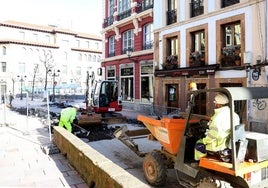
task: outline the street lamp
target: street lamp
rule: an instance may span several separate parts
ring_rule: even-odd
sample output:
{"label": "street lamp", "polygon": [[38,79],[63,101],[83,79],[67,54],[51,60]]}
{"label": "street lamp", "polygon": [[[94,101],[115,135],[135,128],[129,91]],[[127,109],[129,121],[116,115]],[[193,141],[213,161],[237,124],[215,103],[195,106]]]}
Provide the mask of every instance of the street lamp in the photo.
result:
{"label": "street lamp", "polygon": [[133,61],[135,62],[133,63],[137,63],[138,62],[138,58],[135,59],[131,58],[133,52],[134,51],[130,48],[126,50],[126,54],[128,58],[129,59]]}
{"label": "street lamp", "polygon": [[21,87],[20,90],[21,88],[20,100],[24,99],[23,98],[22,93],[22,85],[25,80],[27,76],[26,75],[24,76],[20,75],[16,76],[18,77],[21,84],[20,83]]}
{"label": "street lamp", "polygon": [[[51,98],[52,102],[55,102],[55,87],[57,83],[55,81],[55,77],[58,77],[60,72],[60,70],[57,70],[56,73],[54,69],[53,72],[51,76],[53,77],[53,91],[52,100]],[[51,72],[51,70],[48,71]]]}

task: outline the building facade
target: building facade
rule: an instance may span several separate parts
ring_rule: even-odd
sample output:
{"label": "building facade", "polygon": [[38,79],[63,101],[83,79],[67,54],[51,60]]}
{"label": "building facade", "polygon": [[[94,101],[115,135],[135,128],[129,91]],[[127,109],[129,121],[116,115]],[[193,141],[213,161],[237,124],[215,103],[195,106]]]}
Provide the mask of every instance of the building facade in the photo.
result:
{"label": "building facade", "polygon": [[103,0],[103,15],[104,19],[103,24],[102,37],[104,49],[104,59],[102,63],[103,73],[103,78],[109,80],[118,80],[121,93],[120,93],[123,103],[124,108],[139,110],[145,106],[153,104],[153,92],[154,88],[153,75],[154,68],[153,59],[153,0]]}
{"label": "building facade", "polygon": [[97,36],[89,34],[76,32],[68,29],[59,28],[54,26],[45,26],[13,21],[7,21],[0,24],[0,61],[1,65],[0,76],[0,91],[2,95],[10,92],[17,96],[23,92],[33,93],[36,95],[43,95],[45,88],[51,94],[72,95],[78,94],[83,95],[88,87],[87,78],[94,79],[102,79],[96,72],[101,67],[102,49],[102,45],[101,36]]}
{"label": "building facade", "polygon": [[[238,86],[249,87],[262,86],[267,87],[268,74],[267,63],[267,1],[247,0],[187,0],[183,1],[175,0],[160,0],[154,2],[154,55],[155,73],[154,81],[155,89],[154,104],[177,108],[183,111],[187,108],[189,84],[194,81],[199,89],[218,87],[229,87]],[[253,104],[257,101],[253,101],[248,104],[249,112],[244,112],[244,117],[252,120],[257,119],[262,122],[268,122],[267,106],[263,109],[257,109]],[[213,96],[204,96],[198,96],[197,106],[195,110],[202,114],[208,114],[213,113],[214,106],[213,101]],[[242,107],[244,104],[236,104],[237,107]],[[267,100],[263,102],[267,105]]]}

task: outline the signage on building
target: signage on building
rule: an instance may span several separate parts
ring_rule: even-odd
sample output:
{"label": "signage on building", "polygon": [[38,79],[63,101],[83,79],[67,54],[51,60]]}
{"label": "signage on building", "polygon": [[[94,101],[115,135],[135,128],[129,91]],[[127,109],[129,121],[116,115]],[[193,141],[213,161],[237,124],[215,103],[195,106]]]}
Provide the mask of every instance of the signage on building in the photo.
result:
{"label": "signage on building", "polygon": [[133,75],[133,68],[122,68],[121,71],[121,76],[128,76]]}

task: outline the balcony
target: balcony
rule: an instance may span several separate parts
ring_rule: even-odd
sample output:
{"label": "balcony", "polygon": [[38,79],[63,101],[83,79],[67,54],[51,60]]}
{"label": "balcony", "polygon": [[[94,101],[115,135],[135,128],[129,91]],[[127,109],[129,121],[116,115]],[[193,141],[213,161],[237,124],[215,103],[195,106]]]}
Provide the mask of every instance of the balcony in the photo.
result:
{"label": "balcony", "polygon": [[172,10],[168,11],[167,12],[167,25],[169,25],[177,22],[177,9]]}
{"label": "balcony", "polygon": [[151,42],[147,42],[143,44],[143,50],[152,49],[153,47],[153,41],[149,41]]}
{"label": "balcony", "polygon": [[149,9],[153,8],[153,4],[154,6],[153,1],[154,0],[147,1],[149,0],[143,0],[141,4],[140,2],[137,7],[137,12],[139,13]]}
{"label": "balcony", "polygon": [[204,10],[203,1],[195,1],[192,3],[190,3],[191,11],[190,9],[191,15],[191,17],[195,17],[203,14],[204,12]]}
{"label": "balcony", "polygon": [[131,9],[129,9],[127,10],[122,12],[118,14],[118,21],[119,21],[123,19],[131,16]]}
{"label": "balcony", "polygon": [[114,20],[114,18],[115,17],[111,16],[109,17],[105,19],[104,18],[103,28],[105,28],[113,24]]}
{"label": "balcony", "polygon": [[240,3],[240,0],[222,0],[221,3],[221,7],[224,8],[235,4]]}
{"label": "balcony", "polygon": [[113,51],[114,52],[109,52],[108,55],[108,57],[114,57],[115,56],[115,52]]}

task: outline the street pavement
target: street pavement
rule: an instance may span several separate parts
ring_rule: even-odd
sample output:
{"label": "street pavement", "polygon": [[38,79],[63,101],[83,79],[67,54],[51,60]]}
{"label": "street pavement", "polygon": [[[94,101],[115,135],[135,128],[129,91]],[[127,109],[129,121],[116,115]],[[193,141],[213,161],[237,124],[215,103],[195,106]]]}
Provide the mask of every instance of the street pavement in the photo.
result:
{"label": "street pavement", "polygon": [[[69,163],[66,157],[60,153],[50,154],[49,155],[42,149],[52,145],[52,137],[47,126],[43,125],[42,121],[36,117],[25,116],[11,110],[3,104],[0,104],[0,181],[0,187],[63,187],[84,188],[88,187],[87,185],[77,172]],[[35,107],[42,106],[46,108],[45,103],[40,101],[29,101],[17,99],[13,99],[13,106],[18,107],[25,107],[27,102],[30,107]],[[121,114],[127,117],[133,119],[137,118],[138,112],[124,110]]]}
{"label": "street pavement", "polygon": [[83,188],[87,188],[88,186],[75,170],[69,163],[65,156],[59,153],[47,155],[42,149],[52,145],[51,138],[49,134],[48,128],[43,125],[37,118],[24,116],[12,111],[3,104],[1,104],[0,107],[0,177],[0,187],[64,187]]}

